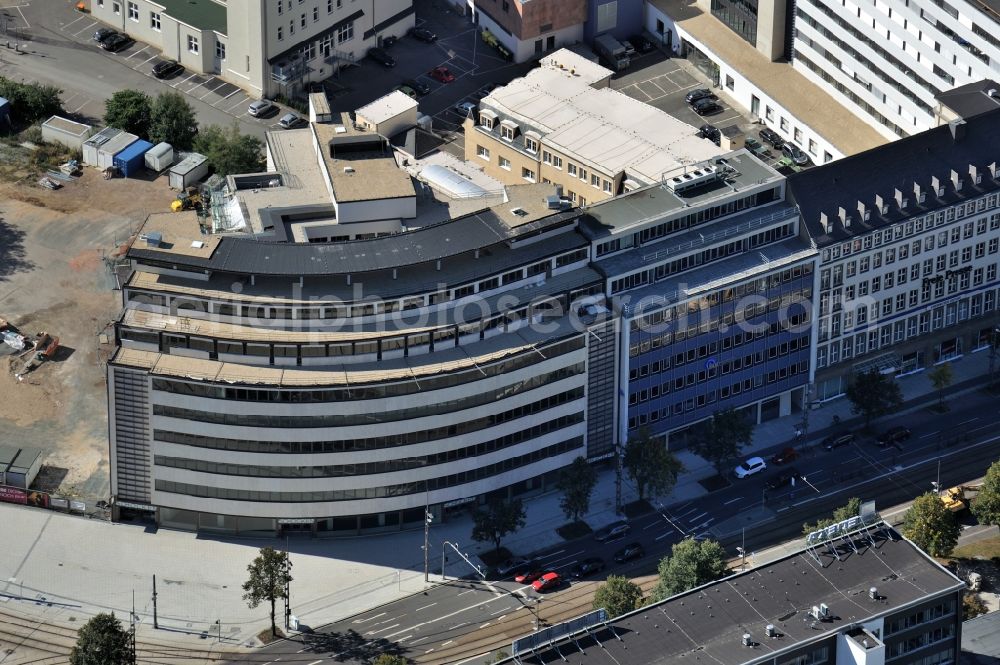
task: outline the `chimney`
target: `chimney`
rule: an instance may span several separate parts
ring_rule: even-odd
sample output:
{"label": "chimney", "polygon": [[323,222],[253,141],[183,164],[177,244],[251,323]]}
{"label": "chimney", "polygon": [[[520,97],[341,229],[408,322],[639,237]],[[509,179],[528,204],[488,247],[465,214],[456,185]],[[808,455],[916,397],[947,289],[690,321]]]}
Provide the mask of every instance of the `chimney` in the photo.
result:
{"label": "chimney", "polygon": [[901,210],[905,210],[908,206],[908,198],[904,197],[903,192],[897,188],[894,191],[894,196],[898,206]]}
{"label": "chimney", "polygon": [[887,211],[887,203],[884,198],[880,195],[876,195],[875,200],[875,205],[880,215],[884,215]]}
{"label": "chimney", "polygon": [[826,213],[824,212],[820,214],[820,224],[826,234],[830,233],[832,229],[831,223]]}
{"label": "chimney", "polygon": [[974,184],[980,184],[982,180],[982,174],[979,170],[977,166],[970,164],[969,167],[969,171],[971,182]]}
{"label": "chimney", "polygon": [[937,176],[932,176],[931,181],[931,186],[934,191],[935,195],[939,197],[944,193],[942,184],[940,180]]}
{"label": "chimney", "polygon": [[877,588],[873,586],[869,588],[868,594],[870,599],[874,600],[878,600],[879,596]]}
{"label": "chimney", "polygon": [[923,189],[919,184],[915,182],[913,186],[914,193],[917,203],[920,204],[924,203],[926,198],[926,193]]}
{"label": "chimney", "polygon": [[997,163],[993,162],[989,164],[988,168],[990,172],[993,179],[997,179],[998,174]]}
{"label": "chimney", "polygon": [[956,192],[961,191],[963,183],[961,178],[959,174],[953,168],[950,173],[950,178]]}
{"label": "chimney", "polygon": [[870,209],[866,204],[859,200],[857,207],[860,219],[863,221],[869,221],[871,212]]}
{"label": "chimney", "polygon": [[838,207],[838,216],[844,228],[848,228],[850,225],[850,218],[847,214],[847,210],[843,207]]}
{"label": "chimney", "polygon": [[959,142],[965,137],[966,129],[966,124],[964,120],[960,119],[955,119],[948,123],[954,142]]}
{"label": "chimney", "polygon": [[439,271],[441,270],[442,264],[441,260],[439,258],[436,262],[436,270]]}
{"label": "chimney", "polygon": [[398,275],[397,268],[393,268],[392,273],[392,279],[395,280],[396,280]]}
{"label": "chimney", "polygon": [[752,636],[748,633],[744,633],[742,636],[742,644],[748,647],[752,646]]}

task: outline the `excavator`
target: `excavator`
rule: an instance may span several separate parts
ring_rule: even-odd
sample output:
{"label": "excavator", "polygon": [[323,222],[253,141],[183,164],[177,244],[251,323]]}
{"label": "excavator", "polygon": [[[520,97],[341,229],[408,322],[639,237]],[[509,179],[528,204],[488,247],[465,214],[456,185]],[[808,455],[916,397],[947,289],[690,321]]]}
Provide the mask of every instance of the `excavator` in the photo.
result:
{"label": "excavator", "polygon": [[944,490],[940,497],[945,507],[953,513],[959,513],[969,508],[970,502],[974,495],[979,493],[981,485],[960,485]]}
{"label": "excavator", "polygon": [[35,339],[27,344],[27,348],[14,359],[11,365],[11,371],[20,382],[25,374],[30,372],[42,363],[53,358],[59,347],[59,339],[44,332],[36,334]]}

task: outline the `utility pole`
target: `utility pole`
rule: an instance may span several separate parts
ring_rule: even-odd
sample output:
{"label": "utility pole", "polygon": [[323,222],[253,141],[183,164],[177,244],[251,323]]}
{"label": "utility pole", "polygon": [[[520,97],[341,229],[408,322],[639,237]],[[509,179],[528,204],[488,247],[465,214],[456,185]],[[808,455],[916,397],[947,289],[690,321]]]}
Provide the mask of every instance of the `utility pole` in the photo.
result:
{"label": "utility pole", "polygon": [[429,509],[429,493],[425,485],[425,513],[424,544],[424,563],[425,583],[429,581],[429,534],[430,526],[433,520],[433,516]]}
{"label": "utility pole", "polygon": [[290,570],[289,537],[286,533],[286,544],[284,565],[285,581],[284,597],[285,613],[285,627],[286,631],[289,630],[291,613],[290,608],[290,583],[289,578]]}
{"label": "utility pole", "polygon": [[136,648],[136,623],[135,600],[135,592],[133,588],[132,595],[132,610],[130,616],[130,633],[131,661],[132,665],[136,665],[137,661]]}
{"label": "utility pole", "polygon": [[154,573],[153,578],[153,592],[152,597],[153,605],[153,609],[154,629],[158,629],[157,601],[156,581],[156,577]]}
{"label": "utility pole", "polygon": [[622,493],[623,477],[623,462],[620,442],[615,444],[615,462],[616,484],[616,515],[623,515]]}

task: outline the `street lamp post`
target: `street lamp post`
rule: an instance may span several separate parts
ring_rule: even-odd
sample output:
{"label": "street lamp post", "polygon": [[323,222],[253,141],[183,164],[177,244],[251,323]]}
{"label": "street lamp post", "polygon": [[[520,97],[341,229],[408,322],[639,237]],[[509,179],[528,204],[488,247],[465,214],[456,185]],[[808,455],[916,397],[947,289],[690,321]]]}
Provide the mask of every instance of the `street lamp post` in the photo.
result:
{"label": "street lamp post", "polygon": [[424,545],[424,563],[425,583],[429,582],[429,534],[430,526],[433,520],[433,516],[429,509],[429,493],[425,488],[425,512]]}
{"label": "street lamp post", "polygon": [[533,597],[527,599],[527,603],[526,606],[532,615],[533,623],[533,630],[535,631],[539,630],[540,620],[539,616],[540,612],[540,605],[543,598]]}

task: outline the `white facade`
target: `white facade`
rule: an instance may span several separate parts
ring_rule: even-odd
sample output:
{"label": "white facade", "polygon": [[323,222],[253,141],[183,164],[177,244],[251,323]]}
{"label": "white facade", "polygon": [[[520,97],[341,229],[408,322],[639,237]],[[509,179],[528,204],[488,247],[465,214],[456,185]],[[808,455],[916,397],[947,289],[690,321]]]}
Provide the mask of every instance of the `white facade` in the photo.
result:
{"label": "white facade", "polygon": [[794,55],[794,67],[833,96],[856,115],[865,120],[889,139],[910,135],[937,125],[935,118],[935,94],[964,84],[995,77],[1000,63],[1000,27],[995,14],[989,16],[978,3],[961,0],[877,0],[873,3],[857,3],[850,0],[799,0],[796,4]]}

